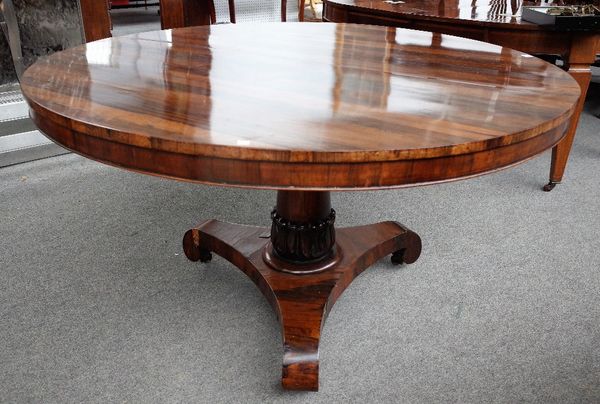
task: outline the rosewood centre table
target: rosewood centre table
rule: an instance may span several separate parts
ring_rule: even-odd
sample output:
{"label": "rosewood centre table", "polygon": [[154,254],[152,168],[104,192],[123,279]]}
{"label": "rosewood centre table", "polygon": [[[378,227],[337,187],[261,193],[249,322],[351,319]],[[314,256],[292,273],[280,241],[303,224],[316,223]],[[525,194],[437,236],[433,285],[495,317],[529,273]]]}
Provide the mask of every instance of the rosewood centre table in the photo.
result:
{"label": "rosewood centre table", "polygon": [[564,62],[564,68],[576,79],[580,86],[582,95],[573,114],[571,124],[565,139],[553,148],[549,178],[549,182],[543,189],[550,192],[562,180],[591,77],[590,65],[594,63],[597,53],[600,53],[600,32],[580,31],[560,31],[521,20],[522,5],[539,6],[542,1],[498,0],[406,0],[393,4],[387,3],[383,0],[324,0],[323,20],[340,23],[359,23],[392,26],[444,33],[483,41],[537,55],[560,55]]}
{"label": "rosewood centre table", "polygon": [[92,159],[134,171],[186,181],[240,187],[278,190],[270,227],[254,227],[209,220],[184,233],[183,248],[189,260],[207,262],[215,252],[246,273],[271,303],[281,323],[284,349],[282,383],[286,389],[318,389],[318,346],[324,319],[341,293],[362,271],[389,253],[394,264],[415,262],[421,252],[421,240],[417,234],[395,221],[338,229],[334,228],[335,212],[331,207],[330,191],[395,188],[448,181],[475,176],[517,164],[555,146],[563,137],[581,91],[569,74],[541,60],[513,50],[466,39],[427,32],[364,25],[289,23],[206,26],[146,33],[97,41],[52,55],[29,67],[21,81],[33,120],[47,136],[67,148]]}

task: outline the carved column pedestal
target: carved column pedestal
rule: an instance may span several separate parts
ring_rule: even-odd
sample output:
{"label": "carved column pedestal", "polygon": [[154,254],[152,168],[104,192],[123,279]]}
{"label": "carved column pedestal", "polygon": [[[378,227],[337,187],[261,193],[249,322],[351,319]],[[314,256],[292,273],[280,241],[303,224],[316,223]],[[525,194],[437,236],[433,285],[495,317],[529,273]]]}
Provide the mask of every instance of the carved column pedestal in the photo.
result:
{"label": "carved column pedestal", "polygon": [[418,235],[397,222],[384,222],[368,225],[334,230],[335,212],[331,209],[329,192],[279,191],[277,205],[272,215],[273,221],[271,228],[237,225],[210,219],[185,233],[183,245],[186,256],[193,261],[209,261],[213,252],[223,257],[247,274],[263,293],[275,310],[281,325],[284,349],[282,377],[282,384],[285,389],[318,390],[318,348],[322,326],[327,315],[337,299],[354,278],[365,269],[386,255],[392,254],[392,263],[413,263],[420,255],[421,241]]}
{"label": "carved column pedestal", "polygon": [[320,272],[335,265],[340,260],[340,254],[335,247],[335,211],[331,209],[330,194],[326,192],[317,192],[279,191],[277,197],[277,204],[271,213],[272,223],[270,237],[271,242],[265,248],[263,257],[266,263],[274,269],[284,272],[303,274]]}

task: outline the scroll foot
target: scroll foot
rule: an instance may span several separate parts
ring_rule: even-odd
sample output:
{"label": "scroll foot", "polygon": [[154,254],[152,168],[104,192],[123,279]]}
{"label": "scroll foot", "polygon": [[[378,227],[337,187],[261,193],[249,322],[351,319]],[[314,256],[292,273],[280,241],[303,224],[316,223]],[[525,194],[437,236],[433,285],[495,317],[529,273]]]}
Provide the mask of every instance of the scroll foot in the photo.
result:
{"label": "scroll foot", "polygon": [[404,263],[404,256],[405,250],[403,249],[393,252],[391,256],[391,261],[393,265],[400,265]]}
{"label": "scroll foot", "polygon": [[211,262],[212,256],[211,251],[201,244],[200,235],[198,229],[192,229],[185,233],[183,243],[183,247],[186,257],[190,260],[194,262],[199,261],[203,263]]}
{"label": "scroll foot", "polygon": [[212,259],[212,254],[207,250],[201,249],[199,253],[200,257],[200,259],[199,257],[200,262],[205,263],[210,262]]}
{"label": "scroll foot", "polygon": [[549,181],[550,182],[543,187],[543,191],[548,192],[552,191],[557,184],[559,184],[559,182]]}

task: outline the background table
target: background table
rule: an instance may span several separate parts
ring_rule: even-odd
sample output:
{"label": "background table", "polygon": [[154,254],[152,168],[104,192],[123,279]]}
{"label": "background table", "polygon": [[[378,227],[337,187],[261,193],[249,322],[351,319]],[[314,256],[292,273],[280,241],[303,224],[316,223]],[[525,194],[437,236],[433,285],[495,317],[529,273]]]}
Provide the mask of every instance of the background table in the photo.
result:
{"label": "background table", "polygon": [[23,76],[22,87],[37,126],[56,142],[84,156],[127,169],[181,180],[241,187],[278,189],[277,201],[270,228],[239,225],[210,220],[186,232],[183,243],[186,255],[193,260],[209,261],[213,251],[236,265],[254,281],[275,309],[281,323],[284,348],[282,383],[287,389],[318,389],[318,346],[324,319],[336,300],[356,276],[379,259],[391,253],[394,264],[414,262],[422,252],[420,236],[394,221],[335,230],[336,213],[331,207],[329,190],[380,189],[434,183],[470,177],[514,165],[550,148],[562,139],[580,93],[577,84],[567,73],[536,58],[509,49],[441,34],[362,25],[290,23],[197,27],[107,39],[55,54],[33,65]]}
{"label": "background table", "polygon": [[564,67],[579,83],[582,93],[575,112],[566,138],[553,149],[549,183],[543,189],[549,191],[562,180],[580,115],[591,78],[590,65],[596,60],[596,54],[600,52],[599,34],[595,32],[557,31],[550,27],[544,27],[521,20],[522,5],[539,5],[541,2],[527,2],[499,0],[407,0],[400,4],[390,4],[380,0],[324,0],[323,19],[327,21],[383,25],[417,29],[454,35],[483,41],[519,50],[528,53],[542,55],[560,55],[564,61]]}

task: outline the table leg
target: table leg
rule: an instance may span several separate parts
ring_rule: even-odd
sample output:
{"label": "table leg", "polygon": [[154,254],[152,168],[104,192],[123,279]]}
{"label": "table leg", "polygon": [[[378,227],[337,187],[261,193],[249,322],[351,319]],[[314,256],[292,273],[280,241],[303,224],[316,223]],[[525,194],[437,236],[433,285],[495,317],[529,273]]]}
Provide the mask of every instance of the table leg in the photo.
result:
{"label": "table leg", "polygon": [[562,181],[568,158],[573,142],[580,116],[583,109],[587,92],[591,78],[591,73],[590,66],[595,60],[597,38],[595,34],[591,34],[587,36],[581,36],[573,39],[570,52],[565,58],[566,67],[571,75],[578,83],[581,89],[581,95],[571,119],[569,128],[564,138],[552,149],[552,154],[549,183],[543,187],[543,191],[551,191],[558,184]]}
{"label": "table leg", "polygon": [[[333,230],[334,216],[329,205],[329,192],[279,191],[271,228],[248,226],[210,220],[186,232],[183,242],[184,253],[192,261],[209,261],[213,252],[226,259],[243,271],[258,287],[276,311],[282,330],[284,352],[283,357],[282,384],[285,389],[318,390],[318,352],[321,330],[327,315],[340,295],[361,272],[386,255],[392,254],[392,262],[396,264],[416,262],[421,250],[421,241],[418,235],[397,222],[387,222]],[[314,221],[297,222],[289,219],[301,217]],[[282,224],[289,228],[282,231]]]}

